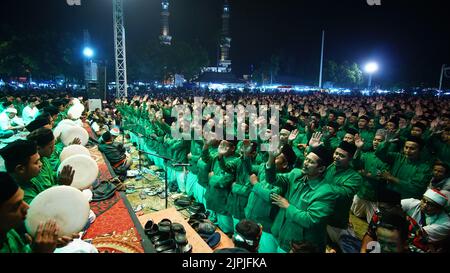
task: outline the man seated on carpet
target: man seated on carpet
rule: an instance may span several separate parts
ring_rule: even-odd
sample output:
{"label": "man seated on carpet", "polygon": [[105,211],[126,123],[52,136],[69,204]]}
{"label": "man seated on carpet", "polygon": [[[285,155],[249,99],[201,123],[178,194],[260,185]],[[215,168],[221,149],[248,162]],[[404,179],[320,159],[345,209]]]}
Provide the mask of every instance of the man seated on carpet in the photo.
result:
{"label": "man seated on carpet", "polygon": [[126,172],[132,164],[132,159],[127,157],[126,153],[126,149],[124,147],[121,143],[114,142],[113,136],[112,136],[111,132],[107,131],[102,136],[102,143],[100,143],[98,147],[101,152],[106,156],[116,174],[122,175],[126,174]]}
{"label": "man seated on carpet", "polygon": [[54,221],[50,220],[44,224],[40,223],[36,236],[32,239],[28,234],[27,238],[32,241],[26,243],[19,234],[15,230],[15,228],[19,228],[23,225],[29,206],[23,199],[24,195],[23,191],[9,174],[4,172],[0,172],[0,253],[29,253],[33,252],[38,253],[52,253],[56,248],[58,240],[57,229],[56,223]]}
{"label": "man seated on carpet", "polygon": [[52,130],[45,128],[39,128],[28,135],[27,139],[36,143],[38,152],[42,166],[38,176],[31,179],[29,184],[25,184],[21,185],[25,192],[24,200],[29,204],[36,196],[36,195],[45,190],[54,186],[61,185],[69,185],[72,183],[75,171],[69,166],[64,167],[59,175],[54,171],[49,159],[53,153],[55,146],[55,139]]}
{"label": "man seated on carpet", "polygon": [[[23,185],[26,190],[21,189],[21,201],[26,197],[31,200],[39,193],[33,185],[31,181],[34,178],[39,175],[42,165],[36,144],[32,141],[26,140],[17,140],[0,150],[0,154],[4,159],[7,172],[19,186]],[[58,246],[65,246],[75,238],[77,238],[79,234],[73,234],[72,238],[65,236],[58,239]],[[27,204],[27,201],[22,201]]]}
{"label": "man seated on carpet", "polygon": [[4,112],[0,114],[0,129],[4,135],[5,134],[11,136],[17,132],[18,131],[23,129],[24,127],[23,120],[22,122],[21,118],[17,117],[17,111],[14,107],[9,107],[4,110]]}
{"label": "man seated on carpet", "polygon": [[423,251],[435,251],[441,247],[450,236],[450,218],[446,213],[444,209],[448,202],[447,196],[435,189],[428,189],[424,194],[422,200],[414,199],[405,199],[401,201],[402,208],[410,218],[411,226],[415,229],[414,236],[411,241],[410,246],[414,250],[419,249]]}

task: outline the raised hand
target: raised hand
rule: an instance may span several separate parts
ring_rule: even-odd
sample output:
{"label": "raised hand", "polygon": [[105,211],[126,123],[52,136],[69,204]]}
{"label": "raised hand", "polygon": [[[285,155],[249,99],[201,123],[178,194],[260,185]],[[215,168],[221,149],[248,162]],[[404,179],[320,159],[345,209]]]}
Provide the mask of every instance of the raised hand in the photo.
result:
{"label": "raised hand", "polygon": [[310,147],[315,148],[324,143],[320,141],[322,140],[321,139],[323,135],[323,134],[319,132],[316,132],[315,134],[314,132],[309,142],[309,146],[312,146]]}
{"label": "raised hand", "polygon": [[299,133],[298,129],[294,129],[296,130],[293,130],[290,134],[288,138],[288,141],[294,141],[297,137]]}
{"label": "raised hand", "polygon": [[75,172],[75,170],[73,170],[71,166],[67,165],[63,167],[63,168],[59,175],[59,183],[62,185],[64,185],[68,186],[72,184]]}
{"label": "raised hand", "polygon": [[258,179],[257,175],[253,174],[250,176],[250,182],[252,185],[256,185],[258,183]]}
{"label": "raised hand", "polygon": [[359,134],[356,134],[355,137],[355,147],[356,145],[357,149],[361,149],[362,148],[364,144],[364,140],[361,138]]}

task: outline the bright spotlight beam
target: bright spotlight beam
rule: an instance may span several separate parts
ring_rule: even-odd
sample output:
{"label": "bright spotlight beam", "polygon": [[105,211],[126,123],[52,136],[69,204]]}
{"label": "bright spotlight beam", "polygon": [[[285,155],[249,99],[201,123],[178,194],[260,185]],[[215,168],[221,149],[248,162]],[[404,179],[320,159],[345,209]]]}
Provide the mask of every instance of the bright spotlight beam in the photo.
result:
{"label": "bright spotlight beam", "polygon": [[365,69],[366,73],[367,73],[371,74],[377,72],[379,68],[377,63],[373,62],[369,62],[371,63],[366,64]]}
{"label": "bright spotlight beam", "polygon": [[83,54],[84,56],[88,58],[92,58],[94,56],[94,52],[93,49],[92,49],[88,47],[86,47],[85,49],[84,47]]}

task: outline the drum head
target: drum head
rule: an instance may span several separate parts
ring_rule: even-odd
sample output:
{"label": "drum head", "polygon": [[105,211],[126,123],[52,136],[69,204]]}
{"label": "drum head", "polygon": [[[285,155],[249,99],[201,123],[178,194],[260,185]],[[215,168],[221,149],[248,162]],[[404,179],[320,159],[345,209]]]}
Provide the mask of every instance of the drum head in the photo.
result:
{"label": "drum head", "polygon": [[60,155],[60,160],[61,162],[71,156],[76,155],[82,154],[87,156],[91,156],[89,150],[85,147],[81,145],[74,144],[68,146],[63,149]]}
{"label": "drum head", "polygon": [[61,133],[61,140],[65,146],[71,145],[69,144],[72,143],[75,138],[79,138],[81,141],[81,145],[85,146],[88,142],[89,138],[89,135],[87,131],[83,128],[76,126],[72,126],[68,127],[65,127],[63,131]]}
{"label": "drum head", "polygon": [[73,120],[67,119],[63,119],[65,120],[61,120],[58,124],[58,126],[64,124],[76,126],[77,125]]}
{"label": "drum head", "polygon": [[75,171],[73,181],[70,186],[77,188],[81,190],[88,188],[94,183],[98,176],[99,171],[98,166],[95,160],[93,160],[90,156],[82,155],[74,155],[69,157],[62,162],[58,168],[58,174],[60,173],[64,166],[69,165]]}
{"label": "drum head", "polygon": [[68,113],[69,116],[73,119],[79,119],[81,116],[84,110],[84,106],[81,104],[74,104],[73,106],[69,108]]}
{"label": "drum head", "polygon": [[90,210],[89,202],[81,191],[72,187],[66,186],[56,186],[39,193],[33,201],[32,201],[28,210],[25,225],[29,234],[34,237],[40,223],[49,220],[55,220],[59,229],[58,237],[69,236],[74,233],[80,232],[87,223]]}
{"label": "drum head", "polygon": [[67,123],[63,123],[62,125],[61,123],[54,129],[53,133],[55,137],[56,138],[60,137],[62,132],[71,127],[76,127],[76,125],[72,125]]}

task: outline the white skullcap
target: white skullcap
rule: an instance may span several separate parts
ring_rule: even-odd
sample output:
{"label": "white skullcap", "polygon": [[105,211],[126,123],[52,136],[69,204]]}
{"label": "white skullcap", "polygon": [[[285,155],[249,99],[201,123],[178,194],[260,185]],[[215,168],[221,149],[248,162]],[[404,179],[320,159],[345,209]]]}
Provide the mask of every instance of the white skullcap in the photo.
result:
{"label": "white skullcap", "polygon": [[120,134],[120,129],[116,127],[114,129],[113,127],[110,131],[111,135],[115,136],[119,136]]}
{"label": "white skullcap", "polygon": [[14,108],[9,107],[4,111],[7,113],[13,113],[17,114],[17,110]]}
{"label": "white skullcap", "polygon": [[437,204],[443,207],[447,204],[448,200],[446,196],[442,193],[439,191],[435,189],[429,189],[425,192],[424,196],[431,200]]}

